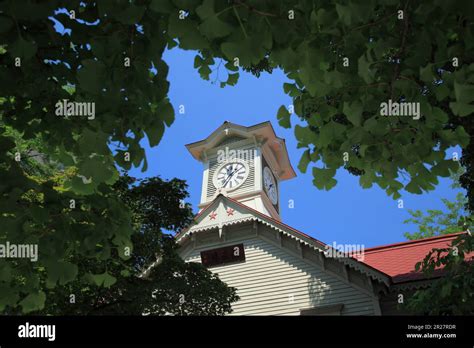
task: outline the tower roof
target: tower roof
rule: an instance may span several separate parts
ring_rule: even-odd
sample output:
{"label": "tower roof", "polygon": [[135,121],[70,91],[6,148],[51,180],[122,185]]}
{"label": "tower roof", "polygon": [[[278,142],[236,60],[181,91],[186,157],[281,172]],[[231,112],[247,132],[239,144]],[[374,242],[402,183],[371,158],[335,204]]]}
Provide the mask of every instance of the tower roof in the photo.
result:
{"label": "tower roof", "polygon": [[268,121],[247,127],[226,121],[205,139],[185,145],[195,159],[202,161],[206,158],[206,151],[217,147],[222,141],[231,136],[237,136],[249,139],[254,139],[255,143],[267,148],[272,151],[279,164],[280,180],[287,180],[297,176],[291,164],[284,139],[277,136],[271,123]]}

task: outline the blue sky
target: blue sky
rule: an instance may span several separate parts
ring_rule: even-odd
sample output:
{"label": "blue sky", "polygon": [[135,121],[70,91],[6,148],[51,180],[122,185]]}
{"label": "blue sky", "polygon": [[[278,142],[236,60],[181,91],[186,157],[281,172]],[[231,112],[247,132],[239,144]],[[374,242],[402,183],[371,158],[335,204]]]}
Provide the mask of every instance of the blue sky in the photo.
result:
{"label": "blue sky", "polygon": [[[176,112],[176,119],[172,126],[166,130],[161,142],[156,148],[150,148],[147,141],[142,142],[146,150],[149,167],[147,171],[143,173],[138,169],[131,170],[130,174],[137,177],[154,176],[158,175],[165,179],[176,177],[188,181],[190,197],[189,201],[196,212],[200,197],[202,180],[202,164],[193,159],[186,149],[185,144],[197,141],[206,137],[226,120],[246,126],[270,120],[278,136],[285,138],[290,159],[297,174],[296,178],[283,182],[280,186],[282,221],[289,225],[326,243],[357,243],[369,247],[397,242],[405,240],[403,233],[416,231],[416,226],[403,224],[403,220],[409,218],[408,209],[444,209],[441,198],[454,199],[457,191],[450,188],[451,180],[442,178],[436,190],[424,195],[416,195],[403,192],[404,209],[397,208],[397,201],[387,196],[385,192],[375,186],[369,189],[363,189],[359,186],[358,178],[341,169],[336,176],[338,183],[331,191],[321,191],[313,186],[311,170],[304,174],[299,172],[297,165],[304,149],[298,149],[293,129],[287,129],[280,127],[276,119],[277,110],[282,105],[291,105],[291,98],[284,94],[282,84],[288,80],[281,70],[274,70],[272,74],[263,73],[259,79],[248,73],[242,72],[237,85],[223,88],[202,79],[193,67],[195,52],[176,49],[165,52],[165,59],[169,65],[170,97]],[[185,115],[177,113],[179,105],[185,105]],[[294,200],[294,208],[290,209],[287,203],[289,199]],[[297,120],[297,116],[292,115],[292,127]],[[225,68],[220,79],[225,79]]]}

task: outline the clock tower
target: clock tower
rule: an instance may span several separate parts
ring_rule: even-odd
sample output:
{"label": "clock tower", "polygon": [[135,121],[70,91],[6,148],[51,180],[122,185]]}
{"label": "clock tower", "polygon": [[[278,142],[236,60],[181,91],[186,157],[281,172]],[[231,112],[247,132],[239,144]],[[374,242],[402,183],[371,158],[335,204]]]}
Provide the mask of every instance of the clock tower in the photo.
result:
{"label": "clock tower", "polygon": [[249,207],[280,221],[280,183],[296,176],[295,172],[290,163],[284,139],[277,137],[270,122],[266,122],[247,127],[231,123],[226,121],[204,140],[186,145],[193,157],[204,164],[201,198],[199,206],[200,210],[205,209],[220,194],[238,201]]}
{"label": "clock tower", "polygon": [[336,257],[329,253],[334,248],[281,222],[280,211],[286,200],[280,190],[282,182],[296,176],[290,163],[284,140],[276,135],[270,121],[246,127],[229,122],[225,122],[205,139],[186,145],[192,156],[204,165],[201,197],[199,206],[200,211],[189,226],[174,236],[179,246],[178,252],[183,261],[200,263],[218,276],[221,281],[236,289],[239,300],[232,304],[232,315],[371,315],[380,313],[378,294],[385,291],[390,282],[386,274],[382,273],[353,257]]}

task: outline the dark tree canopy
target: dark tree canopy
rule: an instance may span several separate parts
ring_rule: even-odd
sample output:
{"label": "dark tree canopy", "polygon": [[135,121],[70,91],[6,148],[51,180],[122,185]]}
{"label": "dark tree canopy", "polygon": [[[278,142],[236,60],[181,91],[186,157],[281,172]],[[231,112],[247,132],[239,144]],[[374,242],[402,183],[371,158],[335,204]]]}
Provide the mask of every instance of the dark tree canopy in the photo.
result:
{"label": "dark tree canopy", "polygon": [[[190,206],[181,202],[188,196],[184,181],[176,179],[165,181],[157,177],[139,180],[125,175],[113,186],[115,192],[130,210],[135,231],[132,237],[133,251],[125,252],[125,260],[121,258],[116,250],[108,250],[108,257],[96,258],[92,256],[87,258],[80,254],[71,252],[67,257],[67,261],[78,266],[76,279],[49,289],[46,277],[40,277],[39,282],[46,282],[43,286],[46,300],[44,308],[37,310],[31,306],[33,314],[60,315],[101,315],[105,314],[132,315],[152,314],[157,315],[221,315],[231,312],[231,303],[238,299],[234,289],[229,287],[201,264],[184,262],[176,252],[177,246],[172,235],[163,233],[164,228],[179,231],[190,223],[193,215]],[[19,312],[20,308],[8,307],[7,313]]]}

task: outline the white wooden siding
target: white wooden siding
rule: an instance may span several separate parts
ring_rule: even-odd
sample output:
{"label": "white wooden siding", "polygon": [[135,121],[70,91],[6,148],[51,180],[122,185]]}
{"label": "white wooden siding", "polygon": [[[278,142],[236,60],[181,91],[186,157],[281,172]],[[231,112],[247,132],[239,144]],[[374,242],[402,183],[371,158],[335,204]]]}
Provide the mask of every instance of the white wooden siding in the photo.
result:
{"label": "white wooden siding", "polygon": [[[342,315],[374,315],[373,298],[366,293],[352,286],[335,276],[324,271],[320,267],[294,255],[275,245],[255,236],[255,238],[244,240],[246,262],[213,267],[209,269],[218,274],[221,280],[229,285],[237,288],[237,292],[241,299],[233,305],[233,315],[299,315],[301,309],[344,303]],[[210,249],[210,247],[201,247],[192,251],[184,260],[191,262],[201,262],[200,251]],[[236,244],[235,240],[219,246]]]}

